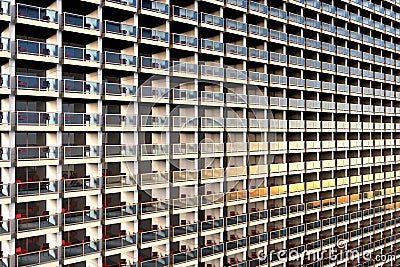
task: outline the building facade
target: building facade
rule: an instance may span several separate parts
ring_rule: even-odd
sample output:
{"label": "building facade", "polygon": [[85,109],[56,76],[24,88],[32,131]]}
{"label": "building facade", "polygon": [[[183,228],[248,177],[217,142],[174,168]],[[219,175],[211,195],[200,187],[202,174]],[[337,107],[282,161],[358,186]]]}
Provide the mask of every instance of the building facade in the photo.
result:
{"label": "building facade", "polygon": [[[157,267],[165,266],[236,267],[274,266],[398,266],[400,210],[400,133],[400,0],[163,0],[158,1],[142,0],[0,0],[0,7],[0,111],[0,192],[0,266],[72,266],[76,267],[113,266]],[[346,258],[346,250],[371,257]]]}

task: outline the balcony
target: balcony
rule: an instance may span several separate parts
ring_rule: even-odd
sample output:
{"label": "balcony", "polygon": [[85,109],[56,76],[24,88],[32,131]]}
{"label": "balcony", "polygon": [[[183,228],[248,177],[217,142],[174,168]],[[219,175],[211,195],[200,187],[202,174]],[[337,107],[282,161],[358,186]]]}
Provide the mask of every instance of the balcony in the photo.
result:
{"label": "balcony", "polygon": [[258,3],[253,1],[249,1],[249,13],[252,14],[256,15],[261,17],[268,18],[268,6],[263,4]]}
{"label": "balcony", "polygon": [[137,91],[136,86],[130,85],[125,85],[114,83],[104,83],[104,97],[103,95],[104,100],[128,101],[135,101],[137,97]]}
{"label": "balcony", "polygon": [[28,111],[27,112],[23,111],[17,111],[16,122],[16,131],[37,131],[35,132],[44,131],[59,131],[59,113],[38,112]]}
{"label": "balcony", "polygon": [[16,147],[16,165],[19,167],[36,166],[55,165],[59,165],[59,152],[58,147],[41,146],[35,147]]}
{"label": "balcony", "polygon": [[179,76],[187,78],[197,78],[198,76],[198,68],[197,64],[188,63],[184,62],[177,61],[173,61],[172,64],[172,72],[174,76]]}
{"label": "balcony", "polygon": [[136,116],[129,116],[118,114],[104,114],[105,118],[103,130],[108,132],[112,132],[117,131],[115,132],[128,131],[136,131],[137,127],[137,121]]}
{"label": "balcony", "polygon": [[57,30],[59,28],[58,21],[58,11],[54,10],[22,4],[17,4],[16,11],[17,15],[15,23],[19,23],[41,27]]}
{"label": "balcony", "polygon": [[169,243],[169,233],[168,229],[157,229],[159,230],[155,230],[144,232],[141,230],[139,230],[139,245],[140,249],[151,248],[149,247],[164,245]]}
{"label": "balcony", "polygon": [[157,1],[149,0],[143,0],[141,4],[141,8],[139,12],[139,14],[154,16],[165,19],[169,20],[169,9],[168,5]]}
{"label": "balcony", "polygon": [[221,218],[217,219],[211,217],[213,216],[207,216],[207,217],[206,221],[202,221],[200,227],[201,232],[201,236],[208,236],[213,234],[220,233],[224,231],[224,219]]}
{"label": "balcony", "polygon": [[68,46],[64,46],[64,57],[62,61],[62,64],[64,64],[76,66],[76,65],[85,67],[100,68],[100,52],[96,50],[84,48],[72,47]]}
{"label": "balcony", "polygon": [[190,24],[196,26],[198,25],[198,16],[197,12],[193,10],[180,7],[176,6],[172,6],[172,12],[173,16],[172,17],[172,21],[175,21]]}
{"label": "balcony", "polygon": [[224,244],[220,244],[216,245],[212,245],[201,248],[201,256],[200,261],[203,262],[210,261],[214,259],[218,259],[222,257],[224,252]]}
{"label": "balcony", "polygon": [[87,196],[92,195],[98,195],[101,193],[100,190],[100,178],[97,177],[93,178],[88,177],[82,178],[76,178],[73,174],[69,177],[62,176],[63,190],[63,197],[67,198],[78,197],[83,195]]}
{"label": "balcony", "polygon": [[142,220],[151,218],[167,216],[169,213],[169,205],[168,200],[159,200],[153,199],[154,201],[142,203],[138,204],[140,205],[140,219]]}
{"label": "balcony", "polygon": [[176,33],[172,33],[172,41],[171,48],[182,49],[186,51],[198,52],[198,39],[194,37],[185,35],[178,34]]}
{"label": "balcony", "polygon": [[196,248],[195,250],[191,251],[189,251],[174,253],[170,255],[170,262],[175,266],[191,266],[191,264],[196,264],[198,261],[198,252]]}
{"label": "balcony", "polygon": [[[8,95],[11,94],[10,79],[10,75],[0,74],[0,94]],[[1,125],[0,128],[1,130]]]}
{"label": "balcony", "polygon": [[247,36],[247,24],[242,22],[230,19],[226,19],[226,24],[225,22],[226,28],[226,30],[224,31],[239,35],[243,36]]}
{"label": "balcony", "polygon": [[130,42],[137,42],[137,31],[135,26],[122,23],[118,22],[109,21],[105,21],[104,24],[104,32],[102,36],[104,38],[108,38],[127,41]]}
{"label": "balcony", "polygon": [[[226,204],[227,206],[238,205],[247,203],[247,190],[245,189],[243,190],[235,191],[231,191],[226,193]],[[232,189],[235,190],[237,189]]]}
{"label": "balcony", "polygon": [[103,6],[110,7],[118,9],[120,9],[136,13],[137,11],[137,7],[136,0],[105,0],[103,4]]}
{"label": "balcony", "polygon": [[[0,241],[2,241],[11,240],[10,231],[10,220],[3,220],[3,218],[0,222]],[[0,258],[0,266],[4,267],[8,267],[10,265],[4,265],[4,262],[1,262],[3,259]]]}
{"label": "balcony", "polygon": [[53,180],[43,179],[43,181],[37,181],[33,178],[28,178],[28,182],[24,182],[20,180],[16,180],[16,196],[18,204],[19,203],[32,201],[32,197],[38,197],[42,200],[54,199],[58,198],[59,188],[59,181]]}
{"label": "balcony", "polygon": [[168,60],[158,59],[147,57],[141,57],[140,60],[140,71],[144,73],[148,73],[162,75],[168,75],[169,73],[169,65]]}
{"label": "balcony", "polygon": [[201,120],[201,131],[214,132],[222,132],[224,129],[224,124],[225,126],[224,119],[222,118],[206,117],[202,117]]}
{"label": "balcony", "polygon": [[80,262],[87,262],[91,260],[94,260],[100,257],[101,247],[99,241],[86,242],[82,241],[82,243],[74,244],[67,244],[71,242],[67,242],[66,241],[67,245],[63,246],[62,249],[63,265],[67,265]]}
{"label": "balcony", "polygon": [[198,171],[196,170],[182,170],[180,171],[173,171],[172,174],[172,182],[173,186],[178,186],[193,185],[197,183],[198,177]]}
{"label": "balcony", "polygon": [[251,213],[249,213],[249,225],[252,226],[265,223],[268,222],[268,211],[266,210],[259,211],[255,208],[252,208]]}
{"label": "balcony", "polygon": [[[226,254],[227,256],[234,255],[234,254],[247,251],[247,239],[245,238],[240,238],[237,240],[232,240],[230,241],[225,243]],[[232,237],[230,238],[232,239]]]}
{"label": "balcony", "polygon": [[[10,59],[11,57],[10,40],[9,38],[1,37],[0,38],[0,57],[6,58]],[[0,14],[0,21],[1,19],[1,12]]]}
{"label": "balcony", "polygon": [[49,215],[45,215],[33,217],[21,216],[21,214],[16,214],[16,232],[17,238],[26,238],[34,236],[43,235],[54,233],[57,233],[59,229],[59,218],[57,214]]}
{"label": "balcony", "polygon": [[26,76],[18,75],[16,78],[16,95],[24,95],[33,96],[31,95],[42,97],[42,96],[49,97],[59,97],[59,89],[58,80],[56,79],[44,77]]}
{"label": "balcony", "polygon": [[63,31],[67,31],[79,33],[89,35],[99,36],[100,34],[99,20],[96,18],[74,14],[64,12],[63,17],[63,25],[62,29]]}
{"label": "balcony", "polygon": [[[0,204],[9,204],[11,203],[10,192],[10,184],[6,184],[0,183]],[[1,234],[1,229],[0,232]]]}
{"label": "balcony", "polygon": [[32,266],[53,266],[58,264],[58,248],[56,248],[44,250],[34,252],[30,252],[22,253],[26,251],[23,251],[20,253],[17,251],[18,247],[16,250],[16,263],[18,267],[27,266],[25,267]]}
{"label": "balcony", "polygon": [[142,27],[140,30],[141,35],[139,36],[141,37],[139,41],[141,43],[165,47],[169,47],[169,39],[168,34],[167,32],[145,28]]}
{"label": "balcony", "polygon": [[[173,92],[173,100],[174,104],[196,105],[198,105],[198,101],[199,99],[198,95],[198,91],[192,90],[178,89],[174,89]],[[184,121],[183,119],[182,123],[178,123],[179,122],[178,118],[190,118],[188,117],[175,117],[173,118],[177,118],[177,124],[176,127],[180,127],[185,126],[181,124],[185,122]],[[194,118],[193,119],[188,121],[196,122],[196,128],[197,126],[197,118],[192,117]],[[193,123],[189,124],[193,126]],[[175,128],[175,123],[174,126]]]}
{"label": "balcony", "polygon": [[238,215],[226,217],[226,223],[227,231],[244,228],[246,227],[247,218],[246,214],[241,214],[243,215]]}
{"label": "balcony", "polygon": [[199,200],[197,196],[193,197],[184,197],[176,199],[172,199],[171,202],[172,213],[175,214],[179,214],[191,212],[194,212],[198,210],[199,203],[198,202]]}
{"label": "balcony", "polygon": [[201,183],[213,183],[222,182],[224,177],[224,169],[222,168],[213,168],[209,167],[211,168],[201,170]]}
{"label": "balcony", "polygon": [[198,225],[196,224],[192,224],[188,223],[187,225],[174,226],[170,226],[172,227],[171,232],[173,240],[173,242],[177,242],[188,239],[195,238],[198,236]]}
{"label": "balcony", "polygon": [[184,144],[180,143],[182,144],[173,144],[172,147],[172,156],[174,159],[191,158],[197,158],[198,156],[199,151],[198,144],[196,143],[188,144]]}
{"label": "balcony", "polygon": [[64,210],[62,214],[63,223],[62,227],[63,231],[71,231],[81,229],[86,229],[94,227],[99,227],[101,223],[100,220],[100,210],[98,209],[91,209],[88,207],[90,209],[80,211],[66,211]]}
{"label": "balcony", "polygon": [[64,149],[63,160],[64,164],[81,164],[83,159],[86,163],[99,163],[100,161],[100,146],[79,145],[81,146],[64,146],[63,149]]}
{"label": "balcony", "polygon": [[105,156],[105,162],[117,162],[132,161],[136,161],[137,159],[137,147],[134,145],[105,145],[104,158]]}
{"label": "balcony", "polygon": [[132,72],[137,70],[136,65],[136,56],[117,53],[111,52],[106,51],[104,54],[105,55],[103,67],[109,69],[124,71],[128,71]]}
{"label": "balcony", "polygon": [[217,16],[209,14],[203,13],[199,14],[201,15],[200,27],[202,27],[212,29],[219,31],[223,31],[224,23],[224,21],[222,17]]}
{"label": "balcony", "polygon": [[122,192],[129,192],[136,191],[137,189],[137,184],[136,177],[133,177],[129,175],[121,174],[122,175],[105,176],[103,177],[104,181],[104,190],[106,194]]}
{"label": "balcony", "polygon": [[222,143],[201,143],[200,149],[201,155],[201,157],[223,157],[224,155],[224,144]]}
{"label": "balcony", "polygon": [[0,1],[0,20],[8,22],[10,22],[10,2],[6,0],[7,1]]}
{"label": "balcony", "polygon": [[220,56],[223,56],[224,54],[224,44],[220,42],[206,39],[201,39],[201,44],[200,53],[209,54]]}
{"label": "balcony", "polygon": [[62,92],[63,97],[70,98],[77,98],[82,99],[80,98],[89,99],[98,99],[100,98],[99,91],[99,84],[95,82],[84,81],[76,80],[72,80],[64,79],[62,85],[63,83],[63,94]]}
{"label": "balcony", "polygon": [[140,189],[144,190],[149,189],[164,188],[169,186],[169,172],[161,172],[153,171],[153,173],[144,173],[140,174],[139,183]]}
{"label": "balcony", "polygon": [[141,131],[168,131],[169,127],[169,121],[167,117],[165,116],[152,116],[142,115],[141,118]]}
{"label": "balcony", "polygon": [[139,100],[142,102],[151,102],[164,103],[168,103],[169,101],[169,90],[168,88],[164,88],[148,86],[141,86],[139,89],[141,99]]}
{"label": "balcony", "polygon": [[100,119],[98,114],[78,113],[63,113],[63,123],[62,130],[65,131],[85,132],[92,131],[100,131]]}
{"label": "balcony", "polygon": [[149,259],[144,260],[143,258],[139,258],[138,267],[160,267],[169,266],[168,264],[169,260],[168,255],[164,256],[159,256],[158,258],[152,257]]}
{"label": "balcony", "polygon": [[17,40],[17,50],[15,56],[16,59],[44,62],[48,63],[52,63],[56,64],[59,63],[58,51],[58,47],[57,45],[39,42],[24,40]]}
{"label": "balcony", "polygon": [[226,143],[226,155],[229,156],[246,156],[247,154],[247,143],[245,142],[237,142],[233,143]]}
{"label": "balcony", "polygon": [[109,256],[131,251],[137,249],[136,246],[136,234],[130,234],[128,235],[122,235],[117,237],[105,238],[103,236],[103,246],[105,249],[105,256]]}
{"label": "balcony", "polygon": [[137,206],[134,204],[126,204],[125,202],[121,202],[122,205],[118,206],[106,207],[108,206],[103,206],[103,211],[104,209],[103,216],[103,222],[105,225],[109,225],[126,222],[131,222],[137,219]]}
{"label": "balcony", "polygon": [[207,195],[202,195],[201,198],[200,202],[200,206],[202,210],[209,209],[220,208],[224,206],[224,193],[217,193],[207,192]]}

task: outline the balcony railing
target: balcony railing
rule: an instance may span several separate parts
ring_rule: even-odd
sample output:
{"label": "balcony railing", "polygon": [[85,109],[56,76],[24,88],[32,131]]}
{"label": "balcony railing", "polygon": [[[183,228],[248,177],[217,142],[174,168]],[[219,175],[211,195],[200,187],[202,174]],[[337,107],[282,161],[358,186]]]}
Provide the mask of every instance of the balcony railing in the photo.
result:
{"label": "balcony railing", "polygon": [[219,245],[214,245],[201,248],[201,256],[204,257],[211,256],[215,254],[223,253],[224,249],[224,244],[217,244]]}
{"label": "balcony railing", "polygon": [[136,56],[129,55],[111,52],[107,52],[106,50],[105,55],[105,63],[107,64],[120,65],[124,65],[134,67],[136,66]]}
{"label": "balcony railing", "polygon": [[16,156],[18,161],[39,161],[53,159],[58,159],[58,147],[40,146],[38,147],[17,147],[16,150]]}
{"label": "balcony railing", "polygon": [[86,178],[70,178],[66,177],[66,179],[63,175],[64,192],[66,193],[71,192],[81,192],[95,190],[100,188],[100,178],[97,177],[93,178],[88,177]]}
{"label": "balcony railing", "polygon": [[98,30],[99,30],[99,21],[98,19],[80,15],[68,13],[64,12],[64,25],[67,26],[71,26],[85,29]]}
{"label": "balcony railing", "polygon": [[99,84],[95,82],[82,81],[78,80],[70,80],[66,79],[64,80],[63,81],[63,91],[66,93],[70,93],[89,94],[87,93],[94,94],[98,94],[99,92]]}
{"label": "balcony railing", "polygon": [[171,263],[175,264],[179,264],[194,260],[197,260],[198,258],[197,250],[192,250],[194,251],[183,252],[175,254],[170,255],[170,259]]}
{"label": "balcony railing", "polygon": [[68,126],[98,126],[99,124],[99,115],[97,114],[77,113],[64,113],[63,124],[63,125]]}
{"label": "balcony railing", "polygon": [[148,10],[158,12],[164,14],[168,14],[169,12],[169,10],[168,5],[163,3],[151,0],[143,0],[142,3],[141,8],[145,10]]}
{"label": "balcony railing", "polygon": [[219,204],[224,202],[224,194],[222,193],[218,193],[216,194],[212,194],[202,195],[201,198],[201,204],[202,206],[207,205]]}
{"label": "balcony railing", "polygon": [[105,114],[105,120],[104,125],[107,127],[116,127],[127,128],[136,127],[137,125],[137,117],[135,116],[129,116],[118,114]]}
{"label": "balcony railing", "polygon": [[66,259],[76,257],[84,257],[95,253],[99,253],[101,249],[100,243],[97,241],[94,241],[90,242],[75,244],[68,246],[63,246],[63,258]]}
{"label": "balcony railing", "polygon": [[127,175],[115,175],[113,176],[104,176],[105,189],[118,188],[130,188],[134,186],[136,186],[137,183],[135,177],[134,177]]}
{"label": "balcony railing", "polygon": [[52,249],[39,251],[27,253],[25,254],[17,254],[16,257],[17,262],[18,266],[40,266],[40,265],[58,261],[58,248],[54,248]]}
{"label": "balcony railing", "polygon": [[201,22],[204,23],[215,26],[222,27],[223,27],[224,23],[224,21],[222,17],[212,15],[204,13],[201,13]]}
{"label": "balcony railing", "polygon": [[167,186],[169,182],[169,173],[167,172],[154,172],[152,173],[144,173],[140,175],[139,184],[140,186],[144,186],[148,185],[149,186],[154,185],[158,185],[163,184]]}
{"label": "balcony railing", "polygon": [[187,197],[176,199],[172,199],[171,202],[171,208],[175,209],[174,210],[191,208],[196,207],[198,207],[198,198],[197,196],[195,197]]}
{"label": "balcony railing", "polygon": [[57,45],[39,42],[23,40],[17,40],[17,53],[20,54],[24,54],[40,56],[58,57],[58,47]]}
{"label": "balcony railing", "polygon": [[[43,77],[25,76],[19,75],[16,77],[17,85],[17,89],[20,90],[24,90],[45,91],[52,91],[57,92],[58,90],[58,81],[59,80],[50,78]],[[4,80],[3,78],[3,82],[4,84]]]}
{"label": "balcony railing", "polygon": [[186,225],[174,226],[171,230],[171,234],[174,236],[182,236],[190,234],[196,234],[198,230],[198,225],[196,224],[190,224]]}
{"label": "balcony railing", "polygon": [[172,149],[173,155],[178,156],[197,156],[198,154],[198,145],[197,143],[195,144],[173,144]]}
{"label": "balcony railing", "polygon": [[207,50],[219,52],[223,52],[224,50],[224,44],[220,42],[214,41],[213,40],[201,39],[201,48]]}
{"label": "balcony railing", "polygon": [[107,221],[107,219],[121,218],[135,216],[137,213],[137,208],[135,204],[129,204],[127,205],[115,206],[109,207],[105,206],[104,209],[104,217]]}
{"label": "balcony railing", "polygon": [[50,228],[58,227],[58,217],[57,213],[52,215],[47,215],[32,217],[20,218],[16,220],[17,228],[17,232],[21,232],[32,231],[32,232]]}
{"label": "balcony railing", "polygon": [[178,34],[174,33],[173,35],[172,33],[172,40],[173,44],[197,48],[198,44],[198,42],[197,38],[185,35]]}
{"label": "balcony railing", "polygon": [[204,221],[201,222],[201,231],[205,231],[212,230],[216,229],[221,228],[224,226],[224,221],[221,217],[220,219],[215,219]]}
{"label": "balcony railing", "polygon": [[141,64],[141,68],[149,69],[153,69],[168,70],[169,65],[168,60],[157,59],[148,57],[142,57],[140,58]]}
{"label": "balcony railing", "polygon": [[136,87],[132,85],[125,85],[114,83],[106,83],[104,84],[105,90],[105,95],[108,96],[136,96],[137,92]]}
{"label": "balcony railing", "polygon": [[106,0],[106,2],[118,3],[123,5],[127,5],[132,7],[136,7],[136,0]]}
{"label": "balcony railing", "polygon": [[107,238],[108,239],[103,239],[104,244],[103,247],[107,250],[119,249],[122,248],[131,247],[135,245],[136,245],[136,236],[134,233],[133,235],[129,235],[117,237]]}
{"label": "balcony railing", "polygon": [[168,33],[163,31],[155,30],[147,28],[142,28],[140,29],[141,33],[141,38],[144,39],[155,41],[160,41],[166,43],[170,42],[169,41],[168,37]]}
{"label": "balcony railing", "polygon": [[0,14],[10,15],[10,2],[6,0],[7,1],[0,1]]}
{"label": "balcony railing", "polygon": [[100,147],[98,146],[87,146],[83,145],[81,146],[64,146],[64,159],[81,159],[99,157],[100,155]]}
{"label": "balcony railing", "polygon": [[174,17],[182,18],[187,19],[194,21],[198,21],[196,20],[198,19],[197,12],[193,10],[180,7],[176,6],[173,6],[172,9],[173,9],[173,13]]}
{"label": "balcony railing", "polygon": [[184,170],[180,171],[176,171],[172,172],[172,182],[177,183],[182,182],[197,181],[198,175],[198,171],[196,170]]}
{"label": "balcony railing", "polygon": [[135,26],[130,25],[117,22],[109,21],[105,21],[104,27],[104,31],[107,33],[111,33],[120,35],[127,36],[136,37],[137,35],[137,31]]}
{"label": "balcony railing", "polygon": [[19,17],[32,19],[40,21],[58,23],[58,13],[57,11],[44,8],[27,5],[19,4],[17,4],[17,16]]}
{"label": "balcony railing", "polygon": [[39,112],[27,111],[28,112],[22,111],[18,111],[17,114],[17,125],[24,126],[40,126],[38,127],[47,126],[54,126],[59,124],[59,122],[58,117],[59,119],[58,113]]}
{"label": "balcony railing", "polygon": [[86,61],[99,62],[100,58],[100,52],[95,50],[83,48],[64,46],[64,59],[70,59],[75,60]]}
{"label": "balcony railing", "polygon": [[165,116],[152,116],[142,115],[141,118],[141,126],[144,127],[168,127],[169,123],[169,121],[167,117]]}
{"label": "balcony railing", "polygon": [[50,194],[54,193],[58,193],[58,189],[59,185],[58,181],[54,181],[49,180],[41,181],[23,182],[20,180],[16,180],[16,191],[17,197],[32,196],[37,196]]}
{"label": "balcony railing", "polygon": [[99,214],[99,210],[97,209],[91,209],[93,210],[87,209],[89,210],[77,211],[74,212],[66,211],[62,214],[63,216],[63,221],[64,225],[79,225],[96,221],[100,219]]}
{"label": "balcony railing", "polygon": [[137,156],[137,147],[133,145],[105,145],[105,156],[106,158],[119,157],[133,157]]}
{"label": "balcony railing", "polygon": [[172,64],[172,69],[174,73],[182,73],[186,74],[197,75],[198,71],[198,67],[197,64],[188,63],[184,62],[177,61],[173,61]]}
{"label": "balcony railing", "polygon": [[153,214],[157,212],[161,212],[168,211],[169,207],[168,202],[168,200],[164,201],[165,200],[157,200],[159,201],[154,201],[150,202],[140,203],[140,211],[142,215],[145,214]]}

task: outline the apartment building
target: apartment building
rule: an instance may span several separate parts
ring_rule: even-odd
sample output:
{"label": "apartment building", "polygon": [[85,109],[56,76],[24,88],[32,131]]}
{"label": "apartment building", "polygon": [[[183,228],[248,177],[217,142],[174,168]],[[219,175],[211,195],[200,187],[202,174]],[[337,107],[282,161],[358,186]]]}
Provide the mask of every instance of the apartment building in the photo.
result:
{"label": "apartment building", "polygon": [[348,250],[390,257],[400,255],[400,152],[400,0],[48,0],[0,0],[0,144],[0,266],[64,266],[73,267],[116,266],[145,267],[180,266],[218,267],[293,266],[400,266],[399,260],[375,261],[362,258],[351,260],[345,257],[346,249],[338,249],[336,258],[327,253],[312,259],[294,257],[327,251],[345,243]]}

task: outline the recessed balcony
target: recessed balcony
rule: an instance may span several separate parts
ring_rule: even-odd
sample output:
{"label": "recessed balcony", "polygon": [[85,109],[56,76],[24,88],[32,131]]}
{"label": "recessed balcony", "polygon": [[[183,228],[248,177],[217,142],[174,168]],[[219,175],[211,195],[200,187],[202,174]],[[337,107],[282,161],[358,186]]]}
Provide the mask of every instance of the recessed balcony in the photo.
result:
{"label": "recessed balcony", "polygon": [[[231,238],[230,236],[231,241],[225,243],[226,253],[227,256],[242,252],[247,251],[247,239],[245,238],[240,238],[236,240],[235,241],[232,235]],[[235,238],[237,238],[236,236]]]}
{"label": "recessed balcony", "polygon": [[224,256],[224,244],[219,244],[217,245],[211,245],[201,248],[201,252],[200,257],[201,255],[200,261],[203,262],[209,261],[214,259],[218,259]]}
{"label": "recessed balcony", "polygon": [[11,157],[11,152],[10,148],[2,147],[0,147],[0,167],[11,167],[11,160],[10,155]]}
{"label": "recessed balcony", "polygon": [[200,68],[200,79],[208,80],[217,81],[223,82],[225,77],[224,74],[224,68],[220,67],[213,66],[207,65],[201,65]]}
{"label": "recessed balcony", "polygon": [[[11,203],[10,192],[10,184],[6,184],[0,183],[0,204],[9,204]],[[1,233],[1,229],[0,231]]]}
{"label": "recessed balcony", "polygon": [[172,117],[172,121],[173,125],[172,126],[172,130],[178,132],[182,132],[186,131],[193,132],[198,130],[198,118],[196,117]]}
{"label": "recessed balcony", "polygon": [[58,46],[54,44],[24,40],[17,40],[17,47],[16,51],[15,58],[24,60],[44,62],[57,64],[59,63],[58,50]]}
{"label": "recessed balcony", "polygon": [[164,160],[168,158],[169,158],[169,146],[165,144],[145,144],[141,145],[141,160]]}
{"label": "recessed balcony", "polygon": [[246,227],[247,217],[247,215],[246,214],[236,215],[236,212],[231,212],[230,216],[228,217],[226,217],[226,223],[227,231],[229,231],[244,228]]}
{"label": "recessed balcony", "polygon": [[73,80],[65,79],[62,81],[63,89],[62,96],[66,98],[90,99],[98,99],[100,98],[99,91],[99,83],[95,82],[77,80]]}
{"label": "recessed balcony", "polygon": [[214,132],[222,132],[224,129],[224,118],[214,117],[202,117],[201,120],[201,131]]}
{"label": "recessed balcony", "polygon": [[[0,224],[0,241],[4,241],[11,240],[10,231],[10,220],[5,220],[1,219]],[[8,267],[8,265],[1,265],[5,263],[4,262],[3,263],[1,257],[0,259],[0,266]]]}
{"label": "recessed balcony", "polygon": [[222,168],[210,168],[208,169],[202,169],[201,172],[201,183],[213,183],[222,182],[224,178],[224,169]]}
{"label": "recessed balcony", "polygon": [[16,78],[16,94],[19,95],[40,96],[55,97],[59,97],[58,81],[57,79],[42,77],[28,76],[18,75]]}
{"label": "recessed balcony", "polygon": [[108,7],[112,7],[117,9],[121,9],[127,11],[133,12],[136,13],[137,11],[137,4],[136,0],[106,0],[103,2],[103,6]]}
{"label": "recessed balcony", "polygon": [[16,131],[59,131],[59,118],[58,113],[41,112],[27,111],[28,112],[22,111],[17,111],[16,122]]}
{"label": "recessed balcony", "polygon": [[155,267],[153,266],[161,267],[168,266],[169,259],[168,255],[166,256],[152,257],[151,259],[147,259],[139,258],[138,267]]}
{"label": "recessed balcony", "polygon": [[105,256],[109,256],[131,251],[137,249],[136,246],[136,241],[137,243],[136,237],[137,239],[136,234],[130,234],[126,235],[127,234],[115,237],[106,238],[105,239],[103,235],[103,248],[105,248]]}
{"label": "recessed balcony", "polygon": [[70,244],[70,242],[66,242],[67,245],[63,246],[62,249],[63,265],[67,265],[80,262],[87,262],[98,258],[102,256],[100,254],[101,250],[101,246],[99,241],[90,241],[90,237],[88,242],[84,242],[85,240],[81,243],[75,244]]}
{"label": "recessed balcony", "polygon": [[100,52],[96,50],[84,48],[65,46],[64,47],[64,56],[62,62],[62,64],[64,64],[76,66],[76,65],[85,67],[100,68]]}
{"label": "recessed balcony", "polygon": [[51,180],[45,179],[42,181],[35,181],[35,178],[31,178],[26,182],[19,180],[15,180],[16,188],[16,198],[18,203],[27,202],[31,201],[33,197],[38,197],[42,200],[54,199],[58,198],[59,188],[59,181],[55,180]]}
{"label": "recessed balcony", "polygon": [[105,162],[115,162],[132,161],[136,161],[137,159],[137,147],[133,145],[105,145]]}
{"label": "recessed balcony", "polygon": [[198,95],[198,91],[192,90],[178,89],[174,89],[173,92],[173,100],[174,104],[179,104],[194,105],[198,105],[198,99],[199,101]]}
{"label": "recessed balcony", "polygon": [[[11,58],[11,52],[10,43],[10,38],[0,37],[0,57],[5,58]],[[1,12],[0,14],[0,21],[1,19]]]}
{"label": "recessed balcony", "polygon": [[140,101],[143,102],[149,102],[164,103],[168,103],[169,101],[169,89],[167,88],[156,87],[148,86],[142,86],[139,88],[140,94]]}
{"label": "recessed balcony", "polygon": [[198,179],[198,171],[196,170],[182,170],[180,171],[173,171],[172,174],[172,185],[174,186],[178,186],[193,185],[197,183]]}
{"label": "recessed balcony", "polygon": [[202,210],[208,209],[219,208],[224,206],[224,194],[222,193],[217,193],[207,192],[207,195],[203,195],[201,196],[200,205]]}
{"label": "recessed balcony", "polygon": [[26,251],[16,248],[16,266],[20,267],[25,266],[56,266],[58,263],[58,248],[54,248],[39,250],[41,251],[31,252]]}
{"label": "recessed balcony", "polygon": [[246,156],[247,154],[247,143],[245,142],[239,142],[235,143],[226,143],[226,155],[229,156]]}
{"label": "recessed balcony", "polygon": [[136,204],[126,204],[125,202],[121,202],[119,206],[113,206],[111,207],[103,206],[104,214],[104,225],[108,225],[125,222],[131,222],[137,219],[137,209]]}
{"label": "recessed balcony", "polygon": [[63,31],[67,31],[84,34],[87,35],[92,35],[99,36],[100,34],[99,20],[96,18],[74,14],[73,14],[65,12],[63,14],[63,25],[62,29]]}
{"label": "recessed balcony", "polygon": [[221,218],[217,219],[211,217],[213,216],[207,216],[207,217],[206,221],[202,221],[200,227],[201,232],[201,236],[208,236],[217,233],[223,232],[224,230],[224,219]]}
{"label": "recessed balcony", "polygon": [[198,51],[198,39],[194,37],[180,34],[174,33],[172,33],[172,39],[171,48],[180,49],[187,51],[196,52]]}
{"label": "recessed balcony", "polygon": [[174,21],[180,22],[193,25],[196,26],[198,25],[198,15],[196,11],[189,9],[176,6],[172,6],[172,15],[171,20]]}
{"label": "recessed balcony", "polygon": [[82,146],[64,146],[63,149],[63,160],[64,164],[81,164],[83,159],[86,163],[99,163],[100,161],[100,146],[99,146],[80,145]]}
{"label": "recessed balcony", "polygon": [[207,91],[203,91],[202,93],[201,91],[201,105],[214,106],[223,106],[224,104],[224,95],[223,93]]}
{"label": "recessed balcony", "polygon": [[223,56],[224,54],[224,45],[223,43],[212,40],[205,39],[201,39],[201,42],[200,53],[216,55],[217,56]]}
{"label": "recessed balcony", "polygon": [[58,147],[45,146],[41,146],[35,147],[16,147],[16,166],[21,167],[34,166],[57,165],[59,164],[59,152]]}
{"label": "recessed balcony", "polygon": [[[9,95],[11,93],[10,80],[10,75],[2,74],[0,74],[0,94]],[[1,129],[1,125],[0,127]]]}
{"label": "recessed balcony", "polygon": [[268,6],[263,4],[258,3],[253,1],[249,1],[249,13],[252,14],[256,15],[261,17],[268,18]]}
{"label": "recessed balcony", "polygon": [[262,224],[268,222],[268,211],[266,210],[259,211],[259,210],[255,208],[251,208],[251,212],[249,214],[249,220],[250,226],[254,226],[260,224]]}
{"label": "recessed balcony", "polygon": [[62,127],[63,131],[72,131],[79,132],[84,131],[82,132],[95,131],[100,131],[100,119],[98,114],[78,113],[64,113],[63,116],[63,125]]}
{"label": "recessed balcony", "polygon": [[228,132],[243,132],[247,131],[247,119],[239,118],[226,118],[225,121],[225,127]]}
{"label": "recessed balcony", "polygon": [[100,210],[98,209],[90,209],[90,207],[85,207],[85,209],[81,211],[71,211],[63,210],[62,216],[63,227],[63,231],[72,231],[81,229],[85,229],[93,227],[99,227],[101,222],[100,221]]}
{"label": "recessed balcony", "polygon": [[58,12],[55,10],[27,5],[21,4],[17,4],[16,10],[17,14],[15,21],[15,23],[19,23],[57,30],[59,28],[58,21]]}
{"label": "recessed balcony", "polygon": [[104,68],[109,69],[124,71],[129,71],[134,72],[132,71],[137,71],[136,64],[136,56],[124,54],[105,51],[104,54],[105,55],[104,62]]}
{"label": "recessed balcony", "polygon": [[98,177],[92,178],[90,177],[82,178],[64,177],[63,175],[62,179],[63,187],[63,196],[66,198],[77,197],[81,196],[98,195],[101,193],[100,188],[100,178]]}
{"label": "recessed balcony", "polygon": [[200,26],[201,27],[222,31],[224,30],[224,19],[221,17],[209,14],[203,13],[201,13],[200,16],[201,17]]}
{"label": "recessed balcony", "polygon": [[137,31],[135,26],[113,21],[105,21],[104,24],[104,29],[103,38],[110,38],[114,39],[127,41],[132,42],[137,42]]}
{"label": "recessed balcony", "polygon": [[16,214],[16,232],[17,238],[26,238],[41,235],[49,234],[53,233],[57,233],[59,229],[59,218],[57,214],[37,216],[33,217],[23,216],[20,214]]}
{"label": "recessed balcony", "polygon": [[10,2],[8,1],[0,1],[0,20],[9,22],[10,20]]}
{"label": "recessed balcony", "polygon": [[202,158],[203,157],[223,157],[224,155],[224,144],[222,143],[201,143],[200,150]]}
{"label": "recessed balcony", "polygon": [[171,207],[173,211],[173,214],[180,214],[189,212],[193,212],[198,210],[199,203],[199,199],[196,195],[196,197],[184,197],[176,199],[172,199],[171,202]]}
{"label": "recessed balcony", "polygon": [[177,61],[173,61],[172,64],[172,73],[174,76],[178,76],[188,78],[198,78],[198,68],[197,64],[190,63]]}
{"label": "recessed balcony", "polygon": [[188,239],[195,238],[198,236],[198,227],[197,223],[195,224],[190,224],[188,221],[188,224],[184,225],[174,226],[170,226],[172,227],[171,232],[173,240],[173,242],[177,242]]}

